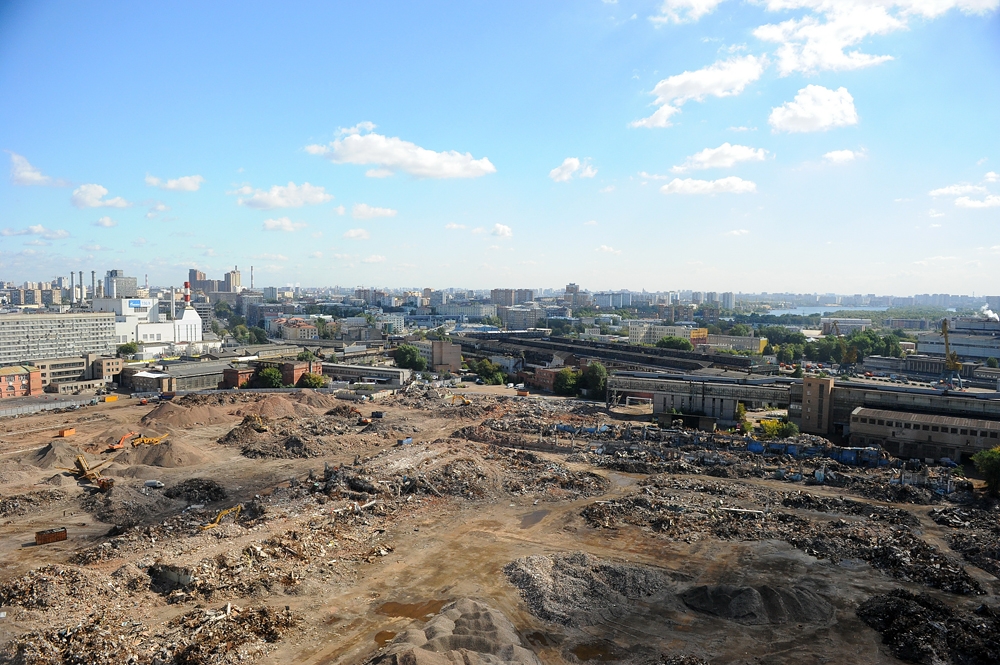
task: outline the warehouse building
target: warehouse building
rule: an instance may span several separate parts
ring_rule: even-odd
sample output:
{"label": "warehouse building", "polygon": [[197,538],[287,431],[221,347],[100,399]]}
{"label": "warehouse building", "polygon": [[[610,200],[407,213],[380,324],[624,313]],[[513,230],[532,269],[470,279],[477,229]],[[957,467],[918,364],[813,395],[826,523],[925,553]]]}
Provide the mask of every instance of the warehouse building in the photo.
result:
{"label": "warehouse building", "polygon": [[850,434],[851,445],[868,446],[879,445],[892,455],[905,458],[928,458],[939,459],[945,456],[959,462],[965,460],[977,452],[1000,445],[1000,422],[988,420],[858,407],[851,413]]}

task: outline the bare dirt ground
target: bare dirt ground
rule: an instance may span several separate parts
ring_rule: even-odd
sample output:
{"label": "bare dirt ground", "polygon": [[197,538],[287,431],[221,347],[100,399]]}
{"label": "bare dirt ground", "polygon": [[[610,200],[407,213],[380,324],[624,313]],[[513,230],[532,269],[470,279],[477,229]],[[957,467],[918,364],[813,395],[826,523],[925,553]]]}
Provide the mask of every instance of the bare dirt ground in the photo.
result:
{"label": "bare dirt ground", "polygon": [[[925,491],[889,489],[886,473],[828,466],[829,483],[808,485],[776,471],[803,465],[724,451],[704,436],[644,432],[642,411],[609,413],[599,404],[560,399],[518,398],[500,387],[476,387],[467,406],[447,403],[440,392],[410,393],[358,409],[385,411],[383,418],[360,424],[350,404],[317,393],[190,396],[143,408],[131,401],[0,421],[0,613],[0,663],[294,663],[321,665],[392,663],[788,663],[999,662],[1000,526],[994,506],[965,491],[946,501]],[[116,484],[106,494],[66,472],[80,454]],[[167,437],[159,445],[108,451],[127,432]],[[66,526],[67,541],[35,546],[35,531]],[[557,424],[610,428],[592,435],[557,430]],[[202,530],[223,508],[242,508]],[[57,428],[76,427],[74,437],[56,438]]]}

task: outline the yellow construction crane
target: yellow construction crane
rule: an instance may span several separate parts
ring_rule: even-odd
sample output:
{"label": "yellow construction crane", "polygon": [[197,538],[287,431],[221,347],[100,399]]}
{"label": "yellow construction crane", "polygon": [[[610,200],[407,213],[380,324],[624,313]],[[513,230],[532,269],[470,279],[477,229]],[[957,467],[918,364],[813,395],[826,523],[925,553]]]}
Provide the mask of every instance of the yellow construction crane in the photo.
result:
{"label": "yellow construction crane", "polygon": [[234,514],[234,521],[238,518],[242,510],[242,504],[236,504],[236,505],[226,509],[221,510],[212,521],[201,526],[200,530],[205,531],[218,526],[223,518],[230,514]]}
{"label": "yellow construction crane", "polygon": [[963,386],[961,376],[962,364],[958,357],[957,352],[951,351],[949,335],[949,326],[947,318],[942,319],[941,330],[944,339],[945,349],[945,355],[944,362],[945,366],[944,377],[945,383],[949,385],[955,385],[957,378],[957,384],[960,390]]}
{"label": "yellow construction crane", "polygon": [[158,445],[170,434],[168,433],[157,437],[140,436],[130,442],[133,448],[143,445]]}

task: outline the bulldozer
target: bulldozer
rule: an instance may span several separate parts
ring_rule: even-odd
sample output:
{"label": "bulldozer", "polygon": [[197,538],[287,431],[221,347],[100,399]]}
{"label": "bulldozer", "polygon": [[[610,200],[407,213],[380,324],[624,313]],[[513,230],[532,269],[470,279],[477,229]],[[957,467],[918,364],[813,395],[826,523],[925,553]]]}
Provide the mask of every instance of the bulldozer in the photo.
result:
{"label": "bulldozer", "polygon": [[123,449],[128,438],[139,435],[139,432],[132,431],[122,436],[118,443],[110,445],[107,450],[110,451]]}
{"label": "bulldozer", "polygon": [[221,510],[212,521],[200,526],[200,530],[204,531],[214,528],[220,524],[222,519],[231,514],[234,514],[234,521],[238,518],[242,510],[242,504],[237,504],[234,506]]}
{"label": "bulldozer", "polygon": [[80,454],[74,459],[74,467],[70,468],[60,467],[56,467],[62,470],[72,473],[79,480],[92,482],[101,492],[106,492],[112,488],[114,484],[114,479],[103,477],[100,473],[100,468],[114,459],[113,457],[106,460],[94,466],[91,466],[84,455]]}
{"label": "bulldozer", "polygon": [[159,445],[170,433],[155,437],[140,436],[132,440],[131,443],[132,447],[135,448],[144,445]]}

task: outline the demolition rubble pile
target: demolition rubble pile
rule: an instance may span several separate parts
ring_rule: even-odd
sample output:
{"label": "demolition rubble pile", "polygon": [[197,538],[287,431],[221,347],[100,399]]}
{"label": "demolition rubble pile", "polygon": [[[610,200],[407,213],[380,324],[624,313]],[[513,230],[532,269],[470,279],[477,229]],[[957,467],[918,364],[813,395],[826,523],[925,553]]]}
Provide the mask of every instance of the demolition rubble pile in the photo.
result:
{"label": "demolition rubble pile", "polygon": [[[240,447],[243,456],[253,459],[282,459],[319,457],[330,452],[332,439],[326,438],[336,436],[338,443],[365,442],[372,437],[357,437],[358,431],[352,424],[337,421],[331,416],[300,418],[291,416],[274,419],[256,414],[247,414],[242,422],[218,440],[221,445]],[[391,433],[384,427],[380,433],[369,424],[362,434],[379,434],[382,441],[391,438]],[[369,441],[377,445],[379,440]],[[350,435],[345,440],[344,435]]]}
{"label": "demolition rubble pile", "polygon": [[949,540],[950,548],[961,553],[966,560],[997,577],[1000,577],[1000,511],[993,509],[989,510],[971,507],[963,508],[934,508],[930,513],[931,518],[938,524],[952,528]]}
{"label": "demolition rubble pile", "polygon": [[0,496],[0,517],[22,516],[55,502],[61,501],[66,498],[66,493],[58,490],[39,490],[22,494],[7,496]]}
{"label": "demolition rubble pile", "polygon": [[505,615],[484,603],[463,598],[447,605],[422,628],[411,628],[399,634],[386,648],[385,652],[368,661],[368,665],[453,665],[457,663],[476,663],[501,665],[542,665],[533,652],[523,647],[515,627]]}
{"label": "demolition rubble pile", "polygon": [[858,608],[857,615],[866,624],[882,634],[884,642],[898,658],[916,663],[966,665],[992,665],[1000,661],[1000,608],[982,604],[971,612],[951,608],[940,601],[925,594],[915,594],[901,589],[871,597]]}
{"label": "demolition rubble pile", "polygon": [[[910,527],[914,520],[894,509],[862,506],[852,501],[821,500],[742,486],[663,477],[659,482],[646,485],[641,492],[610,502],[597,502],[584,509],[583,516],[595,528],[615,528],[627,524],[647,528],[667,538],[690,543],[707,536],[741,541],[781,540],[809,555],[835,563],[847,559],[860,559],[898,579],[915,582],[956,594],[983,594],[983,588],[961,565],[914,534]],[[779,506],[814,510],[830,514],[808,518],[780,510]]]}

